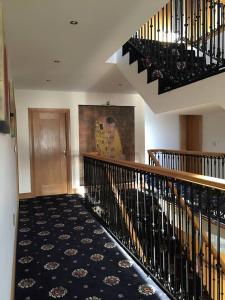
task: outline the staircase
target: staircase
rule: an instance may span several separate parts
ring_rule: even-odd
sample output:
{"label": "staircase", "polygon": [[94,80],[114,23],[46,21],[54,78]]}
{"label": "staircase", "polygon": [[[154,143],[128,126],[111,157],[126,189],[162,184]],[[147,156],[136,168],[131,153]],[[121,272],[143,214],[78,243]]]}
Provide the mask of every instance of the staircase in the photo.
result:
{"label": "staircase", "polygon": [[174,43],[168,44],[162,42],[131,38],[123,47],[123,55],[129,54],[129,63],[131,64],[137,61],[138,65],[138,73],[140,73],[147,69],[147,83],[150,83],[158,79],[158,93],[162,94],[169,91],[221,73],[225,71],[222,66],[216,63],[208,64],[207,65],[205,57],[198,57],[195,50],[187,49],[183,43],[178,45]]}
{"label": "staircase", "polygon": [[129,64],[138,63],[138,74],[146,70],[147,74],[146,82],[150,83],[158,79],[158,94],[162,94],[209,77],[217,75],[225,71],[225,60],[224,56],[225,36],[225,19],[225,8],[224,4],[219,1],[199,0],[170,0],[165,7],[164,7],[135,33],[123,47],[123,55],[129,54]]}

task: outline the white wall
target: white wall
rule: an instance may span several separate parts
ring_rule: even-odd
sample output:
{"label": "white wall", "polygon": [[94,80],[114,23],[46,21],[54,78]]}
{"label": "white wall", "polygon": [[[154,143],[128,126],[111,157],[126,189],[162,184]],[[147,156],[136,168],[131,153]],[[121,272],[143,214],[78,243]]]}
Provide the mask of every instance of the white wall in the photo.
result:
{"label": "white wall", "polygon": [[145,155],[146,163],[148,162],[148,158],[147,151],[149,149],[159,148],[164,149],[174,149],[179,150],[180,145],[179,136],[179,114],[160,114],[158,115],[153,113],[149,106],[145,103],[144,105],[145,109]]}
{"label": "white wall", "polygon": [[212,112],[203,115],[203,151],[221,152],[225,152],[225,110],[221,109],[220,111]]}
{"label": "white wall", "polygon": [[105,104],[108,100],[113,105],[122,105],[135,106],[135,158],[136,162],[147,162],[146,151],[150,148],[166,148],[179,149],[179,119],[178,114],[168,115],[170,114],[160,115],[155,115],[138,94],[98,94],[79,92],[40,91],[28,90],[15,90],[18,128],[18,145],[19,167],[19,189],[20,193],[27,193],[31,192],[30,164],[29,153],[29,141],[28,118],[28,108],[69,108],[71,116],[71,131],[72,169],[72,174],[73,188],[79,187],[79,134],[78,111],[78,105],[86,105]]}
{"label": "white wall", "polygon": [[17,214],[17,191],[16,168],[16,160],[14,150],[14,140],[8,135],[0,134],[0,300],[9,300],[11,292],[11,285],[14,253],[15,227],[13,223],[13,219]]}
{"label": "white wall", "polygon": [[20,193],[27,193],[31,192],[30,164],[29,153],[29,141],[28,118],[28,108],[66,108],[70,109],[71,127],[71,140],[72,162],[72,174],[73,188],[79,187],[79,134],[78,111],[78,105],[91,105],[106,104],[106,101],[110,101],[111,105],[135,106],[135,158],[137,162],[144,162],[145,156],[144,152],[145,148],[144,127],[144,104],[143,100],[140,96],[133,94],[95,94],[80,92],[39,91],[30,90],[16,90],[15,94],[16,102],[18,129],[18,146],[19,168],[19,189]]}

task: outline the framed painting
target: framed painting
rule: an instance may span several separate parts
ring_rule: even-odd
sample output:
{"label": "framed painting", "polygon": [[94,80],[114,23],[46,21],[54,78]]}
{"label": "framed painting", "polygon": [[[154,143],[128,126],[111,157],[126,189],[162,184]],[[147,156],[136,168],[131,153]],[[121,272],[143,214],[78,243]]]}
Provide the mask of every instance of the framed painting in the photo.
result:
{"label": "framed painting", "polygon": [[15,138],[17,134],[16,119],[16,109],[15,104],[14,91],[14,87],[13,82],[10,82],[9,87],[9,91],[10,107],[10,129],[11,137]]}
{"label": "framed painting", "polygon": [[10,133],[10,112],[9,93],[9,89],[8,72],[7,53],[5,44],[4,39],[3,18],[2,11],[2,7],[0,4],[0,132],[3,133]]}
{"label": "framed painting", "polygon": [[128,106],[103,106],[99,105],[95,106],[89,105],[79,105],[79,141],[80,153],[89,152],[96,152],[100,155],[109,158],[126,160],[130,161],[134,161],[135,151],[134,121],[134,107]]}
{"label": "framed painting", "polygon": [[[130,106],[86,105],[79,105],[79,147],[80,153],[97,153],[102,156],[114,159],[119,159],[131,161],[135,161],[135,130],[134,107]],[[80,164],[80,176],[81,186],[83,183],[83,169],[82,158]]]}

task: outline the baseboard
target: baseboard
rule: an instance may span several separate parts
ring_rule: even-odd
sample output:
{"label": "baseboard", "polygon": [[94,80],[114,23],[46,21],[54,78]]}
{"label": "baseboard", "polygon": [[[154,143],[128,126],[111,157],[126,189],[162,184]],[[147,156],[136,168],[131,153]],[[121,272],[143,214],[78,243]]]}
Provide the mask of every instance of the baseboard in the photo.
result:
{"label": "baseboard", "polygon": [[19,196],[19,200],[25,199],[29,199],[33,197],[33,195],[30,191],[30,193],[20,193]]}
{"label": "baseboard", "polygon": [[[20,193],[19,196],[19,200],[25,199],[29,199],[34,197],[34,196],[31,192],[29,193]],[[69,192],[69,194],[79,194],[83,192],[83,187],[78,187],[80,188],[72,188]]]}
{"label": "baseboard", "polygon": [[84,187],[79,187],[77,188],[72,188],[71,192],[72,190],[71,194],[83,194],[84,193],[83,190],[84,192]]}
{"label": "baseboard", "polygon": [[69,194],[78,194],[79,193],[79,189],[77,188],[73,188],[71,189]]}

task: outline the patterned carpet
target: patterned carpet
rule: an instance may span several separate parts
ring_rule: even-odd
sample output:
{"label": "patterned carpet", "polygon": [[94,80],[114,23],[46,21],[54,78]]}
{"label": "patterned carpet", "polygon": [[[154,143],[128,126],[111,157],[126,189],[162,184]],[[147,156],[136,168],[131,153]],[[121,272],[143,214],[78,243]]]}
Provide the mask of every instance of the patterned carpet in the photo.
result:
{"label": "patterned carpet", "polygon": [[71,195],[72,196],[41,197],[30,200],[24,200],[20,202],[17,254],[15,300],[29,300],[62,299],[68,300],[79,299],[87,300],[112,299],[154,299],[169,299],[152,280],[145,275],[140,269],[83,206],[79,196]]}

